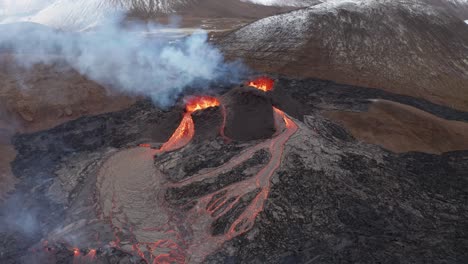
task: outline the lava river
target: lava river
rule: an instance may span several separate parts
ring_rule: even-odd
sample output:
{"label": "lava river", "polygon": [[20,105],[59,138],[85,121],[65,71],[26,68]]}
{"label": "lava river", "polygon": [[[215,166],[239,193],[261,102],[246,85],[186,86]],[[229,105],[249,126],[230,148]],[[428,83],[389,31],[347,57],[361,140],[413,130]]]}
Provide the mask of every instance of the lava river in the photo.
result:
{"label": "lava river", "polygon": [[[141,256],[149,263],[198,263],[203,261],[205,257],[219,248],[222,243],[246,232],[252,228],[258,215],[263,209],[270,191],[271,179],[281,163],[285,144],[298,128],[294,121],[279,109],[274,108],[276,133],[272,138],[246,149],[219,167],[206,169],[201,173],[176,183],[170,182],[154,164],[154,156],[182,148],[190,142],[195,132],[191,114],[195,111],[221,105],[216,98],[203,97],[186,100],[186,112],[179,126],[169,140],[158,149],[140,147],[119,151],[108,158],[98,172],[97,185],[97,196],[102,217],[112,225],[115,233],[114,246]],[[178,188],[211,178],[215,178],[222,173],[231,170],[243,162],[251,158],[254,153],[263,149],[271,154],[269,160],[254,176],[198,198],[196,205],[181,215],[181,208],[174,208],[165,201],[164,196],[168,188]],[[235,219],[227,232],[221,235],[212,236],[211,224],[221,217],[238,202],[240,198],[249,193],[255,193],[253,200],[239,216]]]}

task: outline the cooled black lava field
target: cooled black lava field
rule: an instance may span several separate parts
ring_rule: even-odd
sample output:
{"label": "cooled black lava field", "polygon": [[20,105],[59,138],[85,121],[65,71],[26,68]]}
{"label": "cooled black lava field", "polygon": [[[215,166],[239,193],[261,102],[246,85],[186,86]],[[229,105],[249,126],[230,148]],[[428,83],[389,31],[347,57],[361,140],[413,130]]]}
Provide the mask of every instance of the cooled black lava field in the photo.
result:
{"label": "cooled black lava field", "polygon": [[[412,106],[448,120],[468,121],[468,113],[437,105],[421,99],[384,92],[380,90],[343,85],[328,81],[274,77],[274,89],[266,92],[247,86],[219,90],[214,86],[210,95],[220,100],[218,105],[190,113],[184,107],[184,101],[169,109],[159,109],[149,101],[141,100],[126,110],[78,119],[41,132],[17,135],[12,139],[18,154],[12,165],[14,175],[21,179],[9,202],[1,207],[0,216],[10,226],[1,229],[0,260],[4,263],[213,263],[468,263],[468,177],[468,151],[455,151],[437,155],[414,152],[397,154],[355,139],[344,127],[326,118],[323,112],[331,110],[366,111],[373,100],[389,100]],[[188,136],[191,127],[195,133],[179,149],[167,144],[175,131],[182,131],[180,139]],[[192,123],[180,127],[187,115],[191,116]]]}

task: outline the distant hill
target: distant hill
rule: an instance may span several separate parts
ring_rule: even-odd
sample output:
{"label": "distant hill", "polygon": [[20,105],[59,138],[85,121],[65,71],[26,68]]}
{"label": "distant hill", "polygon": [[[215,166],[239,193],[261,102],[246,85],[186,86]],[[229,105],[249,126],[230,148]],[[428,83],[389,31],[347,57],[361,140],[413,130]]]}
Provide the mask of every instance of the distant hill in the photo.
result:
{"label": "distant hill", "polygon": [[158,18],[170,15],[177,15],[183,17],[224,18],[242,18],[257,19],[291,10],[295,7],[283,7],[259,5],[252,3],[239,0],[226,0],[222,1],[212,0],[177,0],[171,1],[149,0],[80,0],[76,1],[68,0],[58,0],[54,1],[45,2],[40,5],[31,4],[27,5],[22,5],[18,10],[16,6],[8,7],[0,7],[0,22],[6,23],[17,22],[32,22],[47,25],[56,28],[71,30],[85,30],[94,26],[102,19],[110,14],[117,13],[126,13],[128,16],[146,19],[151,18]]}
{"label": "distant hill", "polygon": [[248,64],[259,71],[264,71],[302,77],[313,77],[368,87],[381,88],[388,91],[423,98],[439,104],[443,104],[463,110],[468,110],[468,36],[468,25],[460,18],[467,14],[468,6],[467,1],[403,0],[355,0],[351,1],[331,0],[312,7],[262,19],[224,37],[219,43],[229,58],[242,58]]}

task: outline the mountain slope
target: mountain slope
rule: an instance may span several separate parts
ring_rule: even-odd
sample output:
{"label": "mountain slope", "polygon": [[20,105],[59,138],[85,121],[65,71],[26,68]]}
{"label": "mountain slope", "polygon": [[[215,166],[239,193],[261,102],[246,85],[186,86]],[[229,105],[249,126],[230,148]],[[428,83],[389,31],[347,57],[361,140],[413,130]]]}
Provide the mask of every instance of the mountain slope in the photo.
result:
{"label": "mountain slope", "polygon": [[[293,76],[322,78],[350,84],[379,88],[402,94],[425,98],[433,102],[467,110],[468,104],[468,28],[464,22],[459,18],[468,7],[465,1],[436,2],[431,0],[421,1],[356,0],[350,1],[333,0],[305,9],[260,20],[226,36],[220,41],[220,45],[229,58],[243,58],[249,65],[258,70],[285,74]],[[461,12],[454,13],[455,9]]]}
{"label": "mountain slope", "polygon": [[0,7],[0,22],[5,23],[24,21],[32,22],[68,30],[81,30],[89,28],[95,25],[104,18],[114,15],[120,16],[125,14],[134,18],[153,19],[175,14],[184,17],[223,18],[245,18],[256,19],[272,15],[293,9],[289,7],[263,6],[237,0],[216,1],[214,0],[183,0],[171,1],[149,0],[81,0],[77,1],[67,0],[57,0],[36,5],[32,0],[31,4],[25,5],[18,9],[14,6],[9,6]]}
{"label": "mountain slope", "polygon": [[246,1],[261,5],[280,6],[291,6],[302,7],[311,6],[320,3],[324,1],[316,0],[244,0]]}

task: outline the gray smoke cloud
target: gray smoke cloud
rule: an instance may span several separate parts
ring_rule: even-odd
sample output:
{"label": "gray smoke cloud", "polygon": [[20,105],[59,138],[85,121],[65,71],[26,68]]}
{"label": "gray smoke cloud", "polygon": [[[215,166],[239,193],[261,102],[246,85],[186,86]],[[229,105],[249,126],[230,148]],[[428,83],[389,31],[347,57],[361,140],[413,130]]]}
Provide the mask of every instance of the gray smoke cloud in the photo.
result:
{"label": "gray smoke cloud", "polygon": [[23,55],[17,63],[27,67],[40,63],[51,64],[59,60],[64,60],[82,74],[106,87],[116,89],[132,95],[148,96],[157,104],[161,106],[168,106],[188,87],[195,85],[199,86],[208,85],[214,82],[238,82],[246,69],[239,63],[227,63],[219,50],[208,42],[208,35],[205,31],[199,30],[187,37],[171,41],[162,34],[157,37],[148,37],[152,34],[142,34],[142,32],[170,32],[174,27],[163,27],[159,25],[133,23],[124,27],[119,14],[105,20],[93,32],[68,32],[52,29],[38,24],[28,23],[7,24],[0,27],[0,49],[12,50],[18,54],[31,54],[25,60]]}
{"label": "gray smoke cloud", "polygon": [[[174,32],[174,26],[136,23],[123,25],[121,15],[112,15],[90,32],[74,32],[58,30],[43,25],[26,22],[0,25],[0,53],[4,52],[22,55],[16,57],[16,62],[26,68],[39,64],[62,65],[63,60],[82,74],[110,89],[121,91],[128,94],[150,97],[154,103],[164,107],[170,106],[188,87],[206,88],[215,83],[238,83],[247,70],[238,62],[227,63],[218,49],[208,42],[208,36],[206,32],[199,30],[185,38],[172,39],[159,32]],[[43,235],[44,215],[54,212],[48,206],[53,203],[46,198],[40,201],[35,201],[33,191],[27,192],[17,190],[0,206],[0,236],[13,235],[18,239],[17,246],[28,247]],[[5,127],[0,127],[0,140],[9,141],[13,130],[13,122],[8,121],[10,116],[0,108],[0,121],[5,121]],[[0,250],[15,248],[16,244],[12,242],[11,244],[0,243]],[[46,186],[49,182],[39,182],[34,185]],[[66,237],[71,241],[77,240],[73,237]],[[142,34],[142,32],[149,32],[158,34]],[[24,263],[34,263],[29,260]]]}

